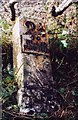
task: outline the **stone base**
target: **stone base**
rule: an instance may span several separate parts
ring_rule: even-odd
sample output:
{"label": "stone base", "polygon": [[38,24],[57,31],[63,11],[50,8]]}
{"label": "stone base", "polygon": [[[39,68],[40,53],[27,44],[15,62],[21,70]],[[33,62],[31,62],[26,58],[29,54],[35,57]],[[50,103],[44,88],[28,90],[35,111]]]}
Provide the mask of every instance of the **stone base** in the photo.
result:
{"label": "stone base", "polygon": [[25,53],[24,58],[25,63],[24,66],[24,88],[23,88],[18,91],[20,93],[19,91],[21,90],[22,95],[21,93],[20,95],[19,98],[20,112],[32,115],[37,115],[46,114],[48,116],[57,111],[60,109],[62,102],[62,98],[53,87],[53,80],[51,66],[49,57],[48,57],[41,55],[42,56],[36,55],[32,55],[34,54],[26,55]]}

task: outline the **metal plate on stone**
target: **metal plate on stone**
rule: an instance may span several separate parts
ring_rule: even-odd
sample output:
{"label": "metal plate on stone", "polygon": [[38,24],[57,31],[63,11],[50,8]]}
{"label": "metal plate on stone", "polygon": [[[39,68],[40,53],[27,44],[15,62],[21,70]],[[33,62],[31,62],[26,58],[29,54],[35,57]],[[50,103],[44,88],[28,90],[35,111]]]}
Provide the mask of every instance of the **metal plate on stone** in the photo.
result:
{"label": "metal plate on stone", "polygon": [[21,36],[22,51],[23,52],[28,53],[39,54],[43,54],[48,55],[49,53],[48,37],[48,35],[46,31],[46,25],[43,23],[44,24],[40,23],[35,23],[31,21],[26,21],[24,25],[25,25],[27,30],[25,31],[27,32],[22,35]]}

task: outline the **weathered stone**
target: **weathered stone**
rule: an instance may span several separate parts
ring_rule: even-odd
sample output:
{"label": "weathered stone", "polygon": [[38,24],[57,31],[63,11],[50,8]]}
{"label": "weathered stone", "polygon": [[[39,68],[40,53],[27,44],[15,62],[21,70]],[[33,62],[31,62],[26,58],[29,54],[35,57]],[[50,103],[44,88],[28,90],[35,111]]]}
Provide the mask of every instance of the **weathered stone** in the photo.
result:
{"label": "weathered stone", "polygon": [[[62,101],[62,97],[57,92],[53,87],[52,89],[53,83],[53,79],[51,66],[50,59],[49,49],[48,34],[46,30],[46,22],[41,18],[43,17],[41,14],[40,18],[42,20],[37,19],[27,18],[20,19],[18,18],[15,25],[14,30],[14,36],[13,40],[14,50],[14,62],[15,72],[17,77],[19,89],[18,92],[18,104],[21,112],[29,114],[34,114],[36,115],[44,113],[48,116],[49,115],[60,109],[61,104],[63,100]],[[32,48],[37,42],[37,47],[36,49],[32,49]],[[59,96],[59,101],[57,100],[57,96]],[[31,35],[34,35],[33,39],[32,39]],[[30,47],[30,42],[33,45],[31,46]],[[38,48],[40,44],[40,49],[38,49]],[[47,49],[42,49],[45,48]],[[32,29],[33,28],[35,29]],[[46,51],[47,50],[49,51]]]}

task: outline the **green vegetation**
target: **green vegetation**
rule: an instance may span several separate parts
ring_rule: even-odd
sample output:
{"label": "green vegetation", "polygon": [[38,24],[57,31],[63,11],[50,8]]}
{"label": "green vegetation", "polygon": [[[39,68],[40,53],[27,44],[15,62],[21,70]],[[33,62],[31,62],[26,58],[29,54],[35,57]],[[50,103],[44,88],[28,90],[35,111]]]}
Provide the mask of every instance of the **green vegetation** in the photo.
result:
{"label": "green vegetation", "polygon": [[[0,33],[0,43],[2,46],[2,66],[1,64],[2,72],[2,80],[0,81],[1,89],[0,96],[2,100],[3,105],[2,109],[3,107],[3,110],[7,108],[8,107],[10,107],[16,109],[15,104],[16,106],[16,95],[15,97],[17,90],[17,85],[14,78],[13,67],[13,55],[12,51],[13,53],[12,49],[13,49],[11,38],[12,32],[12,26],[8,21],[4,20],[0,20],[0,29],[1,27],[0,31],[1,35]],[[4,114],[3,115],[4,117]]]}
{"label": "green vegetation", "polygon": [[[58,90],[60,94],[66,102],[67,104],[67,105],[63,110],[62,112],[65,112],[62,114],[61,112],[62,116],[62,119],[67,120],[76,120],[78,117],[78,109],[77,111],[78,104],[78,100],[77,102],[78,96],[78,41],[77,43],[78,39],[75,35],[75,37],[72,37],[72,34],[64,35],[65,39],[64,39],[62,34],[60,37],[60,39],[57,33],[57,38],[54,38],[54,39],[50,37],[50,45],[51,43],[50,50],[51,56],[52,66],[54,81],[54,85],[53,87],[57,89],[57,92]],[[76,35],[75,32],[74,34]],[[59,113],[60,115],[60,112]]]}

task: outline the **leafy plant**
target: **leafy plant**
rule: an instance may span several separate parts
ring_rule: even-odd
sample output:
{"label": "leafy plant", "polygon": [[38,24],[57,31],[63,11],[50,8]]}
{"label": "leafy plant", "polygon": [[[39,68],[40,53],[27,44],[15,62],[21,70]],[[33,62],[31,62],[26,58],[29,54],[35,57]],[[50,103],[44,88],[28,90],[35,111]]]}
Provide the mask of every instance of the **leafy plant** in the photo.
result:
{"label": "leafy plant", "polygon": [[17,91],[17,88],[13,72],[13,59],[12,55],[13,57],[12,48],[12,42],[11,38],[12,32],[12,24],[8,23],[10,22],[5,20],[0,20],[0,29],[1,27],[0,32],[1,32],[0,37],[1,40],[0,43],[2,46],[2,62],[1,66],[2,72],[2,80],[0,82],[1,87],[1,91],[0,96],[2,99],[3,104],[5,104],[9,99],[12,95],[13,94]]}

